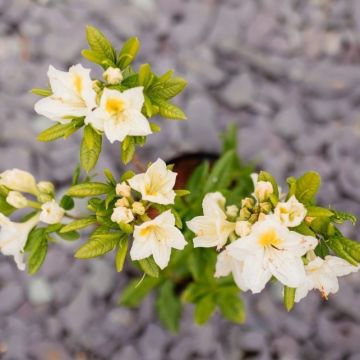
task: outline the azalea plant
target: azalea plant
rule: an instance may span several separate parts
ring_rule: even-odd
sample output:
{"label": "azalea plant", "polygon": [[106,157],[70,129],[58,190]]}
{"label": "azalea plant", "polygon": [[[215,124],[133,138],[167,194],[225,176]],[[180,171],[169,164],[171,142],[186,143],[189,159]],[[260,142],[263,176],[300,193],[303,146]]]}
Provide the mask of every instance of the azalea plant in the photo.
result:
{"label": "azalea plant", "polygon": [[[231,125],[223,137],[223,152],[216,161],[202,161],[192,173],[184,189],[178,189],[176,167],[159,158],[147,165],[142,165],[136,154],[136,147],[145,145],[148,136],[161,130],[159,125],[149,119],[156,116],[180,120],[186,119],[184,112],[170,101],[185,89],[186,81],[169,71],[161,75],[155,74],[149,64],[140,65],[137,70],[133,65],[140,46],[138,39],[129,38],[119,52],[98,29],[87,27],[87,38],[90,48],[81,52],[86,59],[101,66],[104,78],[95,80],[90,75],[90,70],[78,64],[65,71],[48,67],[49,88],[32,90],[42,97],[35,105],[35,111],[52,121],[54,125],[40,133],[38,139],[44,142],[67,138],[82,128],[83,134],[80,150],[80,166],[75,170],[71,185],[63,196],[59,196],[51,182],[37,181],[30,173],[17,169],[7,170],[0,175],[0,249],[4,255],[13,256],[19,269],[34,275],[42,267],[49,246],[58,246],[60,239],[81,242],[74,256],[78,259],[89,259],[113,252],[116,271],[121,272],[126,261],[137,268],[139,276],[131,281],[120,296],[120,303],[129,307],[137,306],[153,289],[156,293],[156,308],[160,319],[168,329],[175,331],[179,328],[183,303],[189,302],[195,304],[194,317],[197,324],[204,324],[218,308],[226,319],[240,323],[246,318],[240,291],[261,292],[269,282],[279,282],[283,287],[284,306],[289,310],[315,288],[324,299],[338,291],[338,277],[360,270],[360,244],[344,236],[338,227],[345,221],[356,222],[354,215],[316,204],[316,195],[322,180],[317,172],[308,172],[297,178],[287,178],[287,190],[281,189],[273,176],[266,171],[254,172],[252,166],[243,163],[237,154],[236,127]],[[104,171],[105,181],[94,180],[93,170],[99,158],[104,137],[112,143],[119,142],[122,163],[134,162],[138,171],[128,170],[121,174],[114,174],[109,170]],[[81,215],[74,210],[78,198],[87,198],[88,213]],[[16,222],[9,218],[19,209],[26,215]],[[80,237],[79,231],[85,229],[88,238]]]}

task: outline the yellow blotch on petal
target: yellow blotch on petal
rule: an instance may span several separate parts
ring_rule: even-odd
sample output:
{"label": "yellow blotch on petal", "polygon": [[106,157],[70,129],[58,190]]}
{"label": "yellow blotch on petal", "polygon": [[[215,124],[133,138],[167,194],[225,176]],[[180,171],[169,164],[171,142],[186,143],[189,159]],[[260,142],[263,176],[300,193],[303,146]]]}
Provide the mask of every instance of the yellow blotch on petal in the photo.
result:
{"label": "yellow blotch on petal", "polygon": [[111,98],[109,98],[106,102],[106,110],[108,113],[116,115],[120,113],[124,110],[125,106],[123,101],[119,99]]}
{"label": "yellow blotch on petal", "polygon": [[82,91],[83,86],[82,81],[82,79],[80,75],[76,74],[75,73],[74,79],[73,81],[75,90],[78,95],[80,95]]}
{"label": "yellow blotch on petal", "polygon": [[282,242],[280,238],[279,240],[276,230],[275,232],[275,229],[271,229],[261,234],[258,240],[259,244],[264,247],[269,246],[278,247],[280,246]]}

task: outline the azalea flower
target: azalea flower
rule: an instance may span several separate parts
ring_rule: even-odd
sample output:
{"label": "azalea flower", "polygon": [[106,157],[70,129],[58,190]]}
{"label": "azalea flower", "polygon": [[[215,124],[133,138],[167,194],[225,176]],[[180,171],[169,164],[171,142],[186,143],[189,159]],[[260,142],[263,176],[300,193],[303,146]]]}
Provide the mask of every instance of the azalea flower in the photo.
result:
{"label": "azalea flower", "polygon": [[225,245],[229,236],[235,229],[235,223],[227,221],[225,211],[224,209],[226,200],[221,193],[217,192],[213,193],[209,193],[204,197],[202,205],[204,215],[196,217],[186,223],[190,230],[196,234],[196,237],[193,239],[194,247],[211,247],[216,246],[218,250]]}
{"label": "azalea flower", "polygon": [[238,236],[241,237],[247,236],[251,231],[251,223],[248,221],[237,221],[235,225],[235,231]]}
{"label": "azalea flower", "polygon": [[15,169],[7,170],[0,174],[0,184],[14,191],[30,193],[30,194],[37,195],[38,191],[35,179],[32,174],[28,172],[14,168]]}
{"label": "azalea flower", "polygon": [[175,227],[175,217],[169,210],[157,216],[155,219],[145,222],[139,226],[135,226],[134,235],[134,241],[131,249],[130,254],[132,260],[140,260],[153,255],[154,260],[161,269],[163,269],[168,265],[170,258],[172,248],[182,250],[187,244],[181,231]]}
{"label": "azalea flower", "polygon": [[38,223],[39,219],[39,213],[27,221],[23,223],[19,223],[13,222],[7,217],[0,213],[0,250],[4,255],[9,256],[13,256],[15,261],[17,265],[20,270],[25,270],[24,253],[24,248],[28,238],[28,236],[33,227]]}
{"label": "azalea flower", "polygon": [[249,289],[254,293],[260,292],[265,286],[273,275],[282,283],[290,287],[298,287],[306,280],[304,265],[301,257],[310,250],[315,248],[317,244],[317,239],[310,236],[304,236],[290,230],[278,222],[276,218],[272,215],[266,215],[263,220],[255,223],[252,227],[250,234],[230,244],[227,248],[230,254],[237,259],[244,262],[243,269],[243,275],[247,282]]}
{"label": "azalea flower", "polygon": [[69,72],[60,71],[51,66],[49,67],[48,76],[52,92],[53,94],[40,100],[35,104],[35,111],[39,114],[44,116],[50,119],[64,124],[70,122],[73,117],[87,117],[96,106],[96,92],[93,90],[92,81],[90,77],[90,69],[85,68],[80,64],[70,67]]}
{"label": "azalea flower", "polygon": [[53,194],[55,190],[53,183],[46,181],[41,181],[37,184],[38,190],[42,193],[49,194]]}
{"label": "azalea flower", "polygon": [[273,187],[270,181],[258,181],[255,185],[254,194],[257,199],[261,202],[267,200],[269,197],[273,192]]}
{"label": "azalea flower", "polygon": [[148,120],[146,118],[141,112],[144,102],[143,87],[136,87],[122,92],[105,88],[101,97],[99,108],[92,112],[90,116],[85,119],[85,124],[91,124],[96,130],[103,131],[111,143],[118,141],[123,141],[126,136],[145,136],[152,133]]}
{"label": "azalea flower", "polygon": [[319,257],[313,256],[311,261],[305,266],[306,273],[306,277],[305,281],[301,283],[299,287],[297,287],[295,295],[295,301],[298,302],[306,296],[308,292],[314,289],[318,289],[324,299],[328,299],[328,294],[337,292],[339,288],[338,277],[347,275],[360,269],[360,266],[353,266],[343,259],[338,257],[329,255],[323,259]]}
{"label": "azalea flower", "polygon": [[243,269],[244,265],[243,261],[240,261],[231,255],[231,253],[226,249],[220,253],[217,257],[216,269],[214,277],[218,277],[227,276],[232,273],[234,280],[237,285],[242,291],[246,291],[249,289],[247,285],[246,280],[243,275]]}
{"label": "azalea flower", "polygon": [[60,223],[65,213],[64,209],[58,205],[54,199],[52,199],[52,200],[45,203],[41,206],[40,220],[45,223],[50,224],[55,224]]}
{"label": "azalea flower", "polygon": [[305,206],[297,200],[294,195],[289,198],[289,200],[285,202],[279,202],[276,207],[274,211],[275,215],[278,219],[284,226],[291,227],[295,227],[301,224],[305,217],[307,213]]}
{"label": "azalea flower", "polygon": [[130,184],[131,188],[141,193],[143,199],[154,203],[166,205],[173,204],[176,195],[173,189],[176,179],[177,174],[167,169],[166,164],[163,160],[159,159],[151,165],[145,173],[139,174],[131,178],[128,182]]}
{"label": "azalea flower", "polygon": [[116,185],[116,190],[115,188],[116,194],[116,195],[126,197],[130,197],[131,193],[131,189],[129,185],[124,182],[121,183]]}
{"label": "azalea flower", "polygon": [[116,223],[120,223],[122,222],[127,224],[133,221],[134,220],[134,216],[131,210],[128,208],[121,206],[114,208],[113,212],[111,216],[111,220]]}
{"label": "azalea flower", "polygon": [[120,83],[123,79],[123,75],[120,69],[118,68],[109,67],[104,71],[103,76],[104,80],[109,84],[115,85],[116,84]]}

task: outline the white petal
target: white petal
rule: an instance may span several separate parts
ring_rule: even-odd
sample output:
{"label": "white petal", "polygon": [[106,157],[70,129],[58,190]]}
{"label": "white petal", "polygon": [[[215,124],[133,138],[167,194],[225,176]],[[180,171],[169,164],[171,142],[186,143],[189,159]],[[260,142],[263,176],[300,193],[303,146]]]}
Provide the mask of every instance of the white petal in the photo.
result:
{"label": "white petal", "polygon": [[304,265],[301,258],[281,250],[271,249],[266,249],[266,255],[268,259],[268,265],[269,269],[274,276],[282,283],[290,287],[299,287],[306,279],[305,270]]}
{"label": "white petal", "polygon": [[325,260],[327,264],[331,269],[334,274],[339,277],[340,276],[344,276],[349,274],[353,272],[359,271],[360,267],[358,266],[354,266],[349,263],[343,259],[335,256],[330,256],[330,255],[325,257]]}
{"label": "white petal", "polygon": [[65,100],[73,99],[77,97],[76,93],[74,92],[73,79],[72,75],[68,72],[62,71],[56,69],[50,65],[47,73],[52,91],[54,96],[59,97]]}
{"label": "white petal", "polygon": [[202,247],[206,248],[218,246],[219,241],[218,240],[217,236],[198,236],[193,238],[194,247],[196,248],[198,247]]}
{"label": "white petal", "polygon": [[143,193],[145,177],[145,174],[142,173],[142,174],[135,175],[135,176],[128,180],[128,182],[131,188],[138,192]]}
{"label": "white petal", "polygon": [[184,248],[187,244],[187,243],[181,231],[174,226],[168,226],[166,227],[167,237],[167,242],[166,240],[167,245],[173,248],[180,250],[184,249]]}
{"label": "white petal", "polygon": [[220,277],[229,275],[231,272],[231,267],[230,258],[226,250],[223,250],[217,257],[215,276],[214,274],[215,277]]}
{"label": "white petal", "polygon": [[105,120],[104,125],[104,131],[106,136],[111,143],[113,143],[116,141],[123,141],[126,136],[129,135],[129,129],[127,125],[122,121],[120,122],[112,118],[109,118]]}
{"label": "white petal", "polygon": [[130,108],[139,111],[137,112],[141,112],[142,106],[143,108],[144,100],[143,87],[142,86],[129,89],[123,92],[122,93],[122,97],[127,103]]}
{"label": "white petal", "polygon": [[161,269],[163,269],[167,266],[170,259],[171,252],[171,248],[165,244],[161,242],[157,242],[153,241],[151,245],[152,245],[152,252],[154,259],[154,260]]}
{"label": "white petal", "polygon": [[307,296],[308,292],[312,290],[314,288],[312,282],[307,278],[300,286],[296,288],[295,297],[295,302],[298,302]]}
{"label": "white petal", "polygon": [[167,226],[171,227],[175,226],[175,217],[172,213],[171,210],[167,210],[156,217],[153,221],[154,224],[158,224],[158,225],[167,227]]}
{"label": "white petal", "polygon": [[37,113],[46,117],[54,121],[57,121],[63,123],[67,123],[71,121],[71,119],[64,119],[64,117],[69,116],[79,117],[88,115],[88,111],[86,108],[82,107],[75,106],[55,99],[51,96],[39,100],[35,105],[34,108]]}
{"label": "white petal", "polygon": [[267,268],[264,263],[264,259],[259,256],[248,256],[244,262],[243,274],[243,278],[246,279],[246,283],[249,289],[254,293],[258,293],[262,291],[265,287],[267,282],[271,279],[271,272]]}
{"label": "white petal", "polygon": [[[130,255],[132,260],[140,260],[148,257],[152,254],[151,241],[148,241],[143,239],[139,239],[135,238],[134,240],[130,251]],[[134,237],[135,237],[135,233],[134,232]]]}
{"label": "white petal", "polygon": [[214,192],[216,193],[209,193],[204,197],[202,205],[204,215],[209,217],[225,219],[226,217],[224,210],[225,203],[226,201],[223,195],[219,192]]}
{"label": "white petal", "polygon": [[128,135],[137,136],[145,136],[153,133],[152,132],[149,123],[147,119],[140,111],[129,109],[124,112],[124,119],[123,123],[126,123],[126,125],[128,129]]}
{"label": "white petal", "polygon": [[106,119],[107,115],[102,108],[98,108],[93,111],[89,113],[85,119],[85,124],[89,124],[93,126],[92,127],[100,131],[104,131],[104,123]]}

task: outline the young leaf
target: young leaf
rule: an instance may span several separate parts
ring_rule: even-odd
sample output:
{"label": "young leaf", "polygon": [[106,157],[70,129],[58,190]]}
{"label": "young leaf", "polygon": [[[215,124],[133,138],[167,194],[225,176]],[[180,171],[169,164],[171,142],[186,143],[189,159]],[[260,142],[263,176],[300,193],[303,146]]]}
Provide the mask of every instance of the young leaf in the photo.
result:
{"label": "young leaf", "polygon": [[152,257],[149,257],[138,261],[141,268],[146,274],[152,277],[156,277],[155,278],[159,277],[159,268]]}
{"label": "young leaf", "polygon": [[103,33],[94,27],[90,26],[87,26],[86,33],[87,40],[90,47],[99,59],[101,56],[105,60],[110,60],[114,66],[116,62],[116,52],[107,38],[103,34]]}
{"label": "young leaf", "polygon": [[71,186],[67,192],[68,197],[69,196],[76,197],[81,197],[79,198],[85,197],[102,195],[107,193],[111,191],[112,188],[109,185],[101,183],[95,182],[90,182],[88,183],[83,183],[72,186]]}
{"label": "young leaf", "polygon": [[33,94],[44,97],[47,97],[52,95],[52,90],[50,89],[34,88],[29,91]]}
{"label": "young leaf", "polygon": [[225,133],[221,136],[222,140],[223,153],[228,152],[226,151],[232,150],[237,151],[237,127],[235,123],[231,123],[228,127]]}
{"label": "young leaf", "polygon": [[297,179],[296,184],[296,188],[295,195],[297,200],[305,204],[309,204],[313,203],[315,196],[317,193],[321,183],[321,179],[320,175],[316,172],[307,172]]}
{"label": "young leaf", "polygon": [[161,116],[168,119],[182,120],[186,120],[187,118],[184,112],[177,106],[167,101],[160,99],[152,99],[152,100],[159,108],[159,112],[160,116]]}
{"label": "young leaf", "polygon": [[178,77],[174,77],[176,78],[169,79],[168,81],[164,82],[160,86],[156,88],[152,91],[152,89],[150,89],[152,98],[153,97],[160,98],[166,100],[168,100],[174,97],[183,91],[187,84],[187,82],[185,79]]}
{"label": "young leaf", "polygon": [[326,208],[318,207],[314,206],[311,206],[307,207],[307,216],[312,217],[332,217],[334,214],[334,212]]}
{"label": "young leaf", "polygon": [[126,137],[130,139],[128,142],[125,142],[125,141],[121,143],[121,158],[122,162],[126,165],[127,164],[131,161],[134,156],[135,152],[135,145],[134,138],[132,137]]}
{"label": "young leaf", "polygon": [[284,300],[283,298],[284,305],[287,311],[289,311],[293,308],[295,301],[295,296],[296,288],[291,288],[287,286],[284,286]]}
{"label": "young leaf", "polygon": [[329,247],[333,250],[336,255],[342,258],[347,261],[351,264],[355,266],[357,266],[360,261],[360,244],[354,241],[347,239],[342,238],[342,239],[336,237],[331,239],[330,238],[328,242],[327,243]]}
{"label": "young leaf", "polygon": [[60,204],[60,206],[64,209],[68,211],[69,210],[73,209],[75,204],[74,205],[74,200],[69,196],[68,195],[64,195],[61,199]]}
{"label": "young leaf", "polygon": [[210,319],[214,312],[216,307],[216,303],[213,294],[208,294],[197,302],[195,307],[195,311],[194,315],[195,321],[198,325],[201,325],[205,323]]}
{"label": "young leaf", "polygon": [[65,124],[58,123],[40,133],[37,138],[39,141],[46,142],[50,142],[60,138],[67,138],[83,126],[84,122],[84,118],[76,118]]}
{"label": "young leaf", "polygon": [[271,183],[273,188],[273,192],[276,197],[278,198],[279,196],[278,185],[274,177],[269,173],[265,171],[261,171],[259,174],[258,179],[258,181],[266,181]]}
{"label": "young leaf", "polygon": [[127,288],[122,293],[119,300],[120,304],[126,306],[130,307],[134,307],[138,306],[141,302],[151,291],[155,287],[161,282],[158,278],[148,277],[144,277],[146,278],[141,278],[131,281]]}
{"label": "young leaf", "polygon": [[123,268],[127,253],[128,249],[128,238],[127,236],[123,236],[120,241],[119,243],[119,247],[116,254],[115,259],[115,264],[117,272],[121,272]]}
{"label": "young leaf", "polygon": [[82,56],[88,60],[99,65],[103,66],[104,57],[100,55],[94,51],[92,50],[86,49],[81,51]]}
{"label": "young leaf", "polygon": [[87,173],[94,168],[98,160],[99,156],[101,152],[102,144],[102,135],[98,134],[90,125],[86,125],[84,129],[84,133],[81,145],[80,152],[80,161],[82,166]]}
{"label": "young leaf", "polygon": [[120,69],[124,69],[132,63],[137,55],[138,52],[140,48],[140,43],[137,37],[131,37],[126,41],[121,50],[118,57],[117,65],[118,65]]}
{"label": "young leaf", "polygon": [[11,215],[15,210],[16,212],[16,208],[15,208],[6,202],[6,199],[4,197],[0,196],[0,213],[5,214],[3,215],[7,216]]}
{"label": "young leaf", "polygon": [[98,234],[91,236],[92,237],[75,252],[75,257],[79,259],[85,259],[97,257],[103,255],[108,252],[114,249],[117,245],[120,239],[121,235],[120,233],[109,233],[105,234]]}
{"label": "young leaf", "polygon": [[81,229],[85,228],[92,224],[96,223],[96,218],[94,217],[88,217],[90,218],[85,218],[77,220],[75,220],[72,222],[64,226],[60,231],[60,233],[65,233]]}
{"label": "young leaf", "polygon": [[74,241],[79,239],[80,237],[80,236],[79,232],[75,231],[70,231],[65,233],[57,232],[58,235],[63,239],[67,241]]}
{"label": "young leaf", "polygon": [[48,242],[44,231],[38,231],[37,233],[36,231],[37,237],[32,240],[31,239],[32,244],[29,257],[28,260],[28,273],[31,275],[37,273],[41,267],[46,257],[48,246]]}
{"label": "young leaf", "polygon": [[341,224],[345,222],[345,221],[349,221],[354,225],[356,224],[357,218],[352,214],[347,212],[343,212],[334,210],[332,210],[334,216],[333,216],[331,220],[336,223]]}
{"label": "young leaf", "polygon": [[143,86],[145,90],[150,86],[154,78],[154,76],[151,70],[151,66],[148,64],[142,64],[139,68],[139,75],[138,80],[140,85]]}
{"label": "young leaf", "polygon": [[167,281],[160,287],[156,302],[156,309],[160,320],[165,326],[169,330],[176,333],[179,329],[182,308],[181,303],[174,290],[174,285],[171,281]]}

